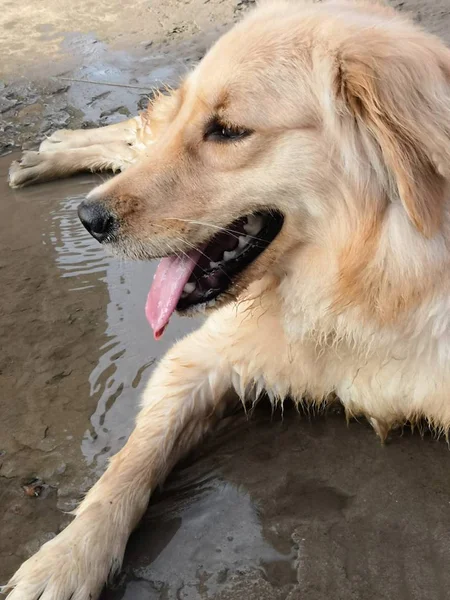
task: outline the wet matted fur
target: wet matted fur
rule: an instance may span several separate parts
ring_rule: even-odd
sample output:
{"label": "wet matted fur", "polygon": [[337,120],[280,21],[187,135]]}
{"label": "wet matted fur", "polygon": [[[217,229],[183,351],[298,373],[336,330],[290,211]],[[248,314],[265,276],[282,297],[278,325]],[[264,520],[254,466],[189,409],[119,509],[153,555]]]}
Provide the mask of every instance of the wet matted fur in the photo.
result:
{"label": "wet matted fur", "polygon": [[[126,171],[95,189],[88,199],[111,213],[117,225],[114,235],[103,240],[106,247],[126,257],[152,259],[200,247],[211,238],[213,228],[226,228],[243,215],[275,210],[285,218],[280,232],[255,260],[237,276],[217,301],[203,326],[173,347],[162,360],[148,383],[134,433],[78,508],[70,525],[24,564],[9,582],[10,600],[84,600],[97,597],[109,574],[120,568],[127,540],[146,508],[151,493],[178,460],[211,429],[226,409],[226,391],[233,387],[245,402],[254,402],[265,389],[275,404],[288,397],[320,404],[337,395],[349,415],[366,415],[381,438],[395,425],[424,418],[438,430],[447,433],[450,425],[450,51],[438,40],[392,10],[375,4],[336,2],[318,4],[277,2],[259,7],[217,43],[174,94],[159,97],[146,113],[125,123],[89,132],[57,132],[42,144],[40,153],[27,153],[11,172],[11,184],[18,186],[84,169],[117,169]],[[212,121],[235,133],[222,140],[209,134]]]}

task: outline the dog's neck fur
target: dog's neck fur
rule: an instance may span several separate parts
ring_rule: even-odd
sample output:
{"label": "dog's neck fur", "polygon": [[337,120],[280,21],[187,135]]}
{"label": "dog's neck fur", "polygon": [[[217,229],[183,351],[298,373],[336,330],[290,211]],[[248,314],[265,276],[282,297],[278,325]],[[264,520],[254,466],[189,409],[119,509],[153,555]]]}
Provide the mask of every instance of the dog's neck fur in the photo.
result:
{"label": "dog's neck fur", "polygon": [[[354,221],[354,231],[332,231],[333,224],[322,232],[320,244],[305,244],[301,250],[290,256],[283,257],[283,265],[277,270],[281,280],[277,291],[284,305],[286,335],[294,342],[312,339],[319,347],[333,345],[335,350],[342,345],[360,353],[374,352],[387,357],[394,354],[403,346],[411,353],[425,360],[444,362],[450,358],[444,349],[450,347],[450,251],[448,243],[450,239],[450,216],[447,204],[444,209],[441,228],[432,238],[427,238],[414,227],[398,201],[390,202],[377,214],[366,215],[362,212]],[[373,336],[381,331],[385,333],[381,336]],[[411,339],[418,342],[411,345]]]}

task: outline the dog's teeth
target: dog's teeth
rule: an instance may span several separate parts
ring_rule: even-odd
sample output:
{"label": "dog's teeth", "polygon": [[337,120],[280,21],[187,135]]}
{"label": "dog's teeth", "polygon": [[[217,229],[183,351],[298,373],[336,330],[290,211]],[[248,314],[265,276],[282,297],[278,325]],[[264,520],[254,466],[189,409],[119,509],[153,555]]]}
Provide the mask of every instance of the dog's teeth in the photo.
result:
{"label": "dog's teeth", "polygon": [[245,231],[249,234],[253,236],[257,235],[261,230],[263,226],[263,217],[256,215],[251,215],[247,217],[247,223],[243,226]]}
{"label": "dog's teeth", "polygon": [[223,255],[223,259],[226,261],[233,259],[236,257],[236,251],[225,251]]}
{"label": "dog's teeth", "polygon": [[186,283],[183,289],[183,292],[187,294],[188,294],[192,293],[195,289],[196,287],[195,283],[191,282],[187,282],[189,283]]}
{"label": "dog's teeth", "polygon": [[249,243],[250,239],[248,236],[239,236],[238,241],[238,249],[242,249],[243,248]]}
{"label": "dog's teeth", "polygon": [[213,269],[219,267],[220,263],[218,262],[210,261],[209,265],[211,269]]}

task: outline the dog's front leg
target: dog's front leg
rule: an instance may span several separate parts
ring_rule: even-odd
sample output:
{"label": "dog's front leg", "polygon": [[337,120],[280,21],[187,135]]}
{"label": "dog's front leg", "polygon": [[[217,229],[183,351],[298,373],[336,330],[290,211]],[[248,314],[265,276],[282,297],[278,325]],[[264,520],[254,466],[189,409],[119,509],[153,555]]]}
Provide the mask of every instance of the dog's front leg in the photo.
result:
{"label": "dog's front leg", "polygon": [[6,590],[12,589],[8,600],[94,600],[99,594],[108,576],[120,568],[128,537],[144,513],[152,490],[161,482],[180,457],[187,452],[220,417],[225,407],[225,393],[231,384],[232,367],[217,352],[213,334],[206,323],[204,327],[175,346],[163,359],[151,379],[144,394],[143,407],[138,416],[135,429],[126,445],[112,460],[106,472],[88,494],[77,510],[75,518],[64,531],[43,546],[38,553],[25,562],[6,586]]}

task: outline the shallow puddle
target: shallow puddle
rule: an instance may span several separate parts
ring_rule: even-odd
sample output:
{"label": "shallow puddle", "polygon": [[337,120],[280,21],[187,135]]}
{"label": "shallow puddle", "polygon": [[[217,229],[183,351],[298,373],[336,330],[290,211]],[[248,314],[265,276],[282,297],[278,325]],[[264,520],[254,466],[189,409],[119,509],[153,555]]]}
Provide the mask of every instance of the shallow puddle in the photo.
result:
{"label": "shallow puddle", "polygon": [[[194,454],[181,464],[153,498],[141,525],[130,539],[121,576],[103,593],[103,600],[238,600],[332,600],[448,599],[450,550],[450,456],[446,444],[410,435],[393,435],[389,445],[382,447],[366,424],[354,422],[348,427],[339,411],[309,420],[286,407],[283,420],[262,403],[250,420],[240,412],[226,418],[219,428]],[[103,469],[108,458],[123,445],[133,425],[140,394],[157,360],[176,339],[198,324],[191,320],[174,318],[161,342],[155,343],[143,310],[155,266],[151,263],[124,263],[112,258],[80,227],[75,207],[98,180],[93,175],[12,192],[5,179],[11,156],[0,160],[0,340],[0,582],[4,582],[27,556],[69,521],[60,509],[70,510]],[[24,493],[23,484],[39,478],[37,498]]]}
{"label": "shallow puddle", "polygon": [[107,458],[121,447],[132,428],[140,396],[157,358],[163,355],[173,342],[197,326],[200,321],[181,319],[175,316],[172,320],[166,334],[161,341],[155,342],[144,313],[145,303],[157,263],[133,262],[123,262],[113,258],[82,227],[77,215],[77,207],[84,197],[85,190],[79,190],[79,186],[87,185],[92,186],[92,182],[80,180],[78,184],[64,182],[53,186],[57,191],[71,194],[58,201],[56,207],[49,212],[50,225],[48,234],[44,234],[56,251],[55,259],[60,277],[69,279],[69,291],[93,294],[105,290],[107,294],[105,306],[105,325],[102,331],[99,323],[99,335],[104,341],[99,347],[98,362],[89,374],[90,396],[97,398],[96,407],[88,430],[82,441],[81,448],[88,465],[95,466],[100,472],[104,469]]}

